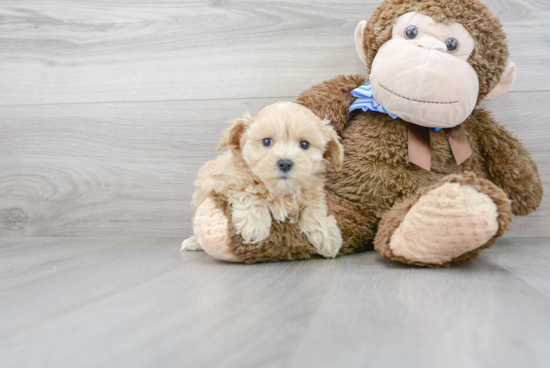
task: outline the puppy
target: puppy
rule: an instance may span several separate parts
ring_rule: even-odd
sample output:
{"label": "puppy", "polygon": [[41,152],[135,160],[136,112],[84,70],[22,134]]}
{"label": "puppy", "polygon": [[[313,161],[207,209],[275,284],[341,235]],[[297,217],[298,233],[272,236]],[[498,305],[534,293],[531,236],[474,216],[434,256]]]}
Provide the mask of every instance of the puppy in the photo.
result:
{"label": "puppy", "polygon": [[[232,207],[232,219],[236,232],[242,236],[244,243],[258,243],[269,236],[272,220],[295,222],[320,255],[327,257],[335,257],[342,246],[341,234],[334,217],[328,215],[324,189],[324,167],[326,159],[330,160],[337,171],[343,164],[343,148],[337,135],[327,120],[321,120],[304,106],[289,102],[279,102],[264,108],[255,119],[248,115],[232,122],[232,126],[223,132],[217,149],[232,148],[215,159],[205,164],[200,171],[192,201],[194,212],[212,191],[226,195]],[[202,249],[197,239],[194,235],[183,242],[182,249],[193,250]]]}

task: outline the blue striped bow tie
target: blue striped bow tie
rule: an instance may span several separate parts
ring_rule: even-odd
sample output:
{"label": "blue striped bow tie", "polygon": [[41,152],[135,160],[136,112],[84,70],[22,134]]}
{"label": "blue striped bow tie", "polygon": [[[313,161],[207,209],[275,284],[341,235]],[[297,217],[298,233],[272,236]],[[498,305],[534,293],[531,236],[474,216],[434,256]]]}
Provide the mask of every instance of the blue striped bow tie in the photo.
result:
{"label": "blue striped bow tie", "polygon": [[[362,109],[364,111],[371,111],[383,113],[388,115],[394,119],[398,118],[396,115],[389,112],[381,105],[375,100],[373,94],[370,81],[369,82],[351,91],[351,95],[358,98],[351,105],[348,112],[351,112],[358,109]],[[430,128],[435,132],[439,131],[442,128]]]}
{"label": "blue striped bow tie", "polygon": [[383,113],[388,115],[394,119],[398,118],[397,116],[389,112],[381,105],[375,100],[373,94],[370,81],[369,82],[351,91],[351,95],[358,98],[352,104],[349,109],[349,113],[357,109],[361,109],[364,111],[373,111]]}

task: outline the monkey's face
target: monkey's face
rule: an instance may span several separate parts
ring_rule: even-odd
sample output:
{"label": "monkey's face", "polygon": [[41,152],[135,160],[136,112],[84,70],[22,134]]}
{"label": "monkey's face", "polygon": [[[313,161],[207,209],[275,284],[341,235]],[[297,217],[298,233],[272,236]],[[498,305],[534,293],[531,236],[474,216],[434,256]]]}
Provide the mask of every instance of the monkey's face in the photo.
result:
{"label": "monkey's face", "polygon": [[467,61],[474,49],[475,42],[472,36],[462,25],[457,23],[449,24],[437,23],[431,17],[415,12],[410,12],[399,17],[393,27],[392,38],[380,47],[372,64],[370,80],[375,99],[390,112],[409,122],[422,126],[448,128],[461,124],[471,113],[476,106],[479,90],[479,82],[477,73]]}

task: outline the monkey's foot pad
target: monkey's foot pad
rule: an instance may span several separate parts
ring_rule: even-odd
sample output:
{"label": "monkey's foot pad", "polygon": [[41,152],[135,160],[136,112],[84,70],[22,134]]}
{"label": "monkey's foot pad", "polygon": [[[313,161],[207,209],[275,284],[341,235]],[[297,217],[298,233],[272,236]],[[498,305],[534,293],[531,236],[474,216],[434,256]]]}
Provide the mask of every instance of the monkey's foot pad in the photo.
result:
{"label": "monkey's foot pad", "polygon": [[197,241],[201,246],[210,256],[222,260],[236,262],[236,258],[232,253],[230,248],[231,240],[228,231],[228,219],[221,209],[217,206],[215,201],[211,198],[207,198],[198,208],[194,218],[194,230]]}
{"label": "monkey's foot pad", "polygon": [[414,262],[433,263],[444,263],[481,246],[489,241],[497,232],[499,228],[497,206],[488,194],[479,192],[471,186],[454,183],[445,183],[420,197],[418,201],[412,206],[392,236],[389,245],[394,255],[402,257]]}

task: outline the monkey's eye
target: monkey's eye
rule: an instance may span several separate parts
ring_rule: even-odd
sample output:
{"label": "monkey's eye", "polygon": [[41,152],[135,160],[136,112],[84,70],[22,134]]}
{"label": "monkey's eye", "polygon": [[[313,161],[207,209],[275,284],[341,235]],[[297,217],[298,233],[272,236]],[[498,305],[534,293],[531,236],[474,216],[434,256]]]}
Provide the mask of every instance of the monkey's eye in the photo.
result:
{"label": "monkey's eye", "polygon": [[270,138],[266,138],[262,140],[264,141],[262,142],[265,147],[268,147],[272,145],[273,144],[273,140]]}
{"label": "monkey's eye", "polygon": [[305,150],[307,150],[309,147],[309,142],[305,141],[301,141],[300,144],[301,148]]}
{"label": "monkey's eye", "polygon": [[458,42],[456,39],[452,38],[445,40],[445,43],[447,47],[448,52],[452,53],[456,51],[458,48]]}
{"label": "monkey's eye", "polygon": [[415,26],[411,25],[406,28],[405,33],[406,38],[411,39],[413,39],[417,37],[418,35],[418,28]]}

